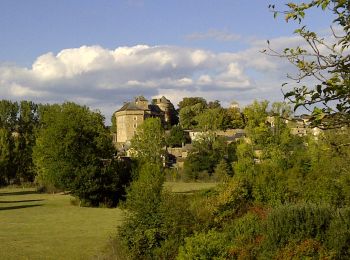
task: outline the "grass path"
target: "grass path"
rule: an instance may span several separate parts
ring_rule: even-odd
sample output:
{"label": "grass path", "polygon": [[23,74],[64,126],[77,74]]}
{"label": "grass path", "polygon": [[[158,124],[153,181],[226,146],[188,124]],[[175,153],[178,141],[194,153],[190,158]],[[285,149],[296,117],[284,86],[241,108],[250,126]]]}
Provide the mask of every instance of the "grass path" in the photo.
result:
{"label": "grass path", "polygon": [[83,208],[71,205],[69,195],[51,194],[41,194],[35,193],[33,189],[15,189],[0,189],[0,259],[90,259],[101,252],[107,244],[110,237],[115,236],[118,224],[122,222],[122,214],[120,209],[93,208]]}

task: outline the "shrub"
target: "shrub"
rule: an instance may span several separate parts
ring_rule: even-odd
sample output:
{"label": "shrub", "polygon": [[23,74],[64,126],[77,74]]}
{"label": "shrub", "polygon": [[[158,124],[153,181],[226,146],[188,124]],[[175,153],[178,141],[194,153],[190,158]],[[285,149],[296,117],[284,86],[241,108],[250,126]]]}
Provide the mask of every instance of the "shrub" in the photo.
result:
{"label": "shrub", "polygon": [[330,224],[327,234],[326,242],[325,243],[328,249],[333,251],[339,259],[341,258],[345,259],[346,258],[350,258],[350,208],[345,208],[337,211],[333,219]]}
{"label": "shrub", "polygon": [[266,240],[265,244],[267,251],[274,251],[278,248],[286,246],[289,242],[293,241],[300,242],[306,239],[314,239],[321,242],[325,240],[326,236],[326,232],[332,220],[332,208],[328,206],[323,206],[304,203],[306,204],[280,206],[271,211],[267,219],[265,229]]}
{"label": "shrub", "polygon": [[177,257],[178,260],[197,259],[227,259],[227,243],[228,243],[226,238],[223,234],[213,230],[206,233],[198,233],[191,237],[186,238],[184,246],[180,247],[178,256]]}

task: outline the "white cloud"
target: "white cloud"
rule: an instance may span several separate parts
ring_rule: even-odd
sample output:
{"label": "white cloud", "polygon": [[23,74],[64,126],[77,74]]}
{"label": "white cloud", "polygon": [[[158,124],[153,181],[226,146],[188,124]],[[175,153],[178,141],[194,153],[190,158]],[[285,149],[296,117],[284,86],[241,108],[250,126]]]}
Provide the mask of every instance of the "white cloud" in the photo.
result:
{"label": "white cloud", "polygon": [[119,47],[114,50],[106,49],[100,46],[81,46],[80,48],[64,49],[57,54],[47,53],[40,56],[35,60],[30,68],[2,65],[0,63],[0,97],[11,99],[28,99],[38,102],[61,102],[67,100],[84,103],[109,115],[124,102],[137,95],[152,96],[168,93],[170,99],[174,98],[175,105],[183,96],[202,96],[209,99],[218,99],[228,103],[232,100],[252,100],[267,93],[267,97],[281,97],[280,91],[281,79],[286,70],[279,71],[284,66],[278,59],[259,53],[263,46],[260,41],[256,41],[247,49],[238,53],[226,52],[217,53],[201,49],[196,49],[174,46],[155,46],[139,45],[127,47]]}

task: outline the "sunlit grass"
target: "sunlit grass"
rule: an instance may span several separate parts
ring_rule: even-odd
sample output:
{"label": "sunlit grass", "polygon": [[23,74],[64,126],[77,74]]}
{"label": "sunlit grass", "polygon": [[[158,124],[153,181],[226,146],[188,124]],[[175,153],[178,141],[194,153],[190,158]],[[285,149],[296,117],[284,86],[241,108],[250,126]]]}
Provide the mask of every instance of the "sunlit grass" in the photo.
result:
{"label": "sunlit grass", "polygon": [[56,194],[38,194],[32,189],[15,189],[0,189],[0,259],[88,259],[100,254],[104,249],[111,237],[115,237],[117,230],[117,226],[122,222],[123,216],[120,209],[95,208],[85,208],[71,205],[70,201],[72,197],[68,195]]}
{"label": "sunlit grass", "polygon": [[208,189],[212,188],[218,185],[218,183],[210,182],[165,182],[165,187],[171,191],[177,193],[189,193],[194,192],[199,190]]}

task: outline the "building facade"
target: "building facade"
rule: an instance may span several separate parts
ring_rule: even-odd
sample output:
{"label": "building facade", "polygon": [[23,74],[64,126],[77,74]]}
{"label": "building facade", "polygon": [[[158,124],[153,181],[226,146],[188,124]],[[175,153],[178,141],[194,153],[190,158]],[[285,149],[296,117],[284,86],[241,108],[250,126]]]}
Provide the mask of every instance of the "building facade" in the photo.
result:
{"label": "building facade", "polygon": [[116,135],[116,140],[114,141],[117,147],[124,147],[128,145],[136,132],[137,127],[140,125],[148,118],[154,117],[155,118],[160,118],[163,125],[172,125],[174,122],[174,117],[176,112],[174,107],[172,103],[167,99],[164,96],[160,98],[152,100],[152,104],[149,104],[148,100],[142,96],[134,98],[134,101],[125,103],[121,108],[114,113],[114,115],[116,118],[116,128],[117,126]]}

